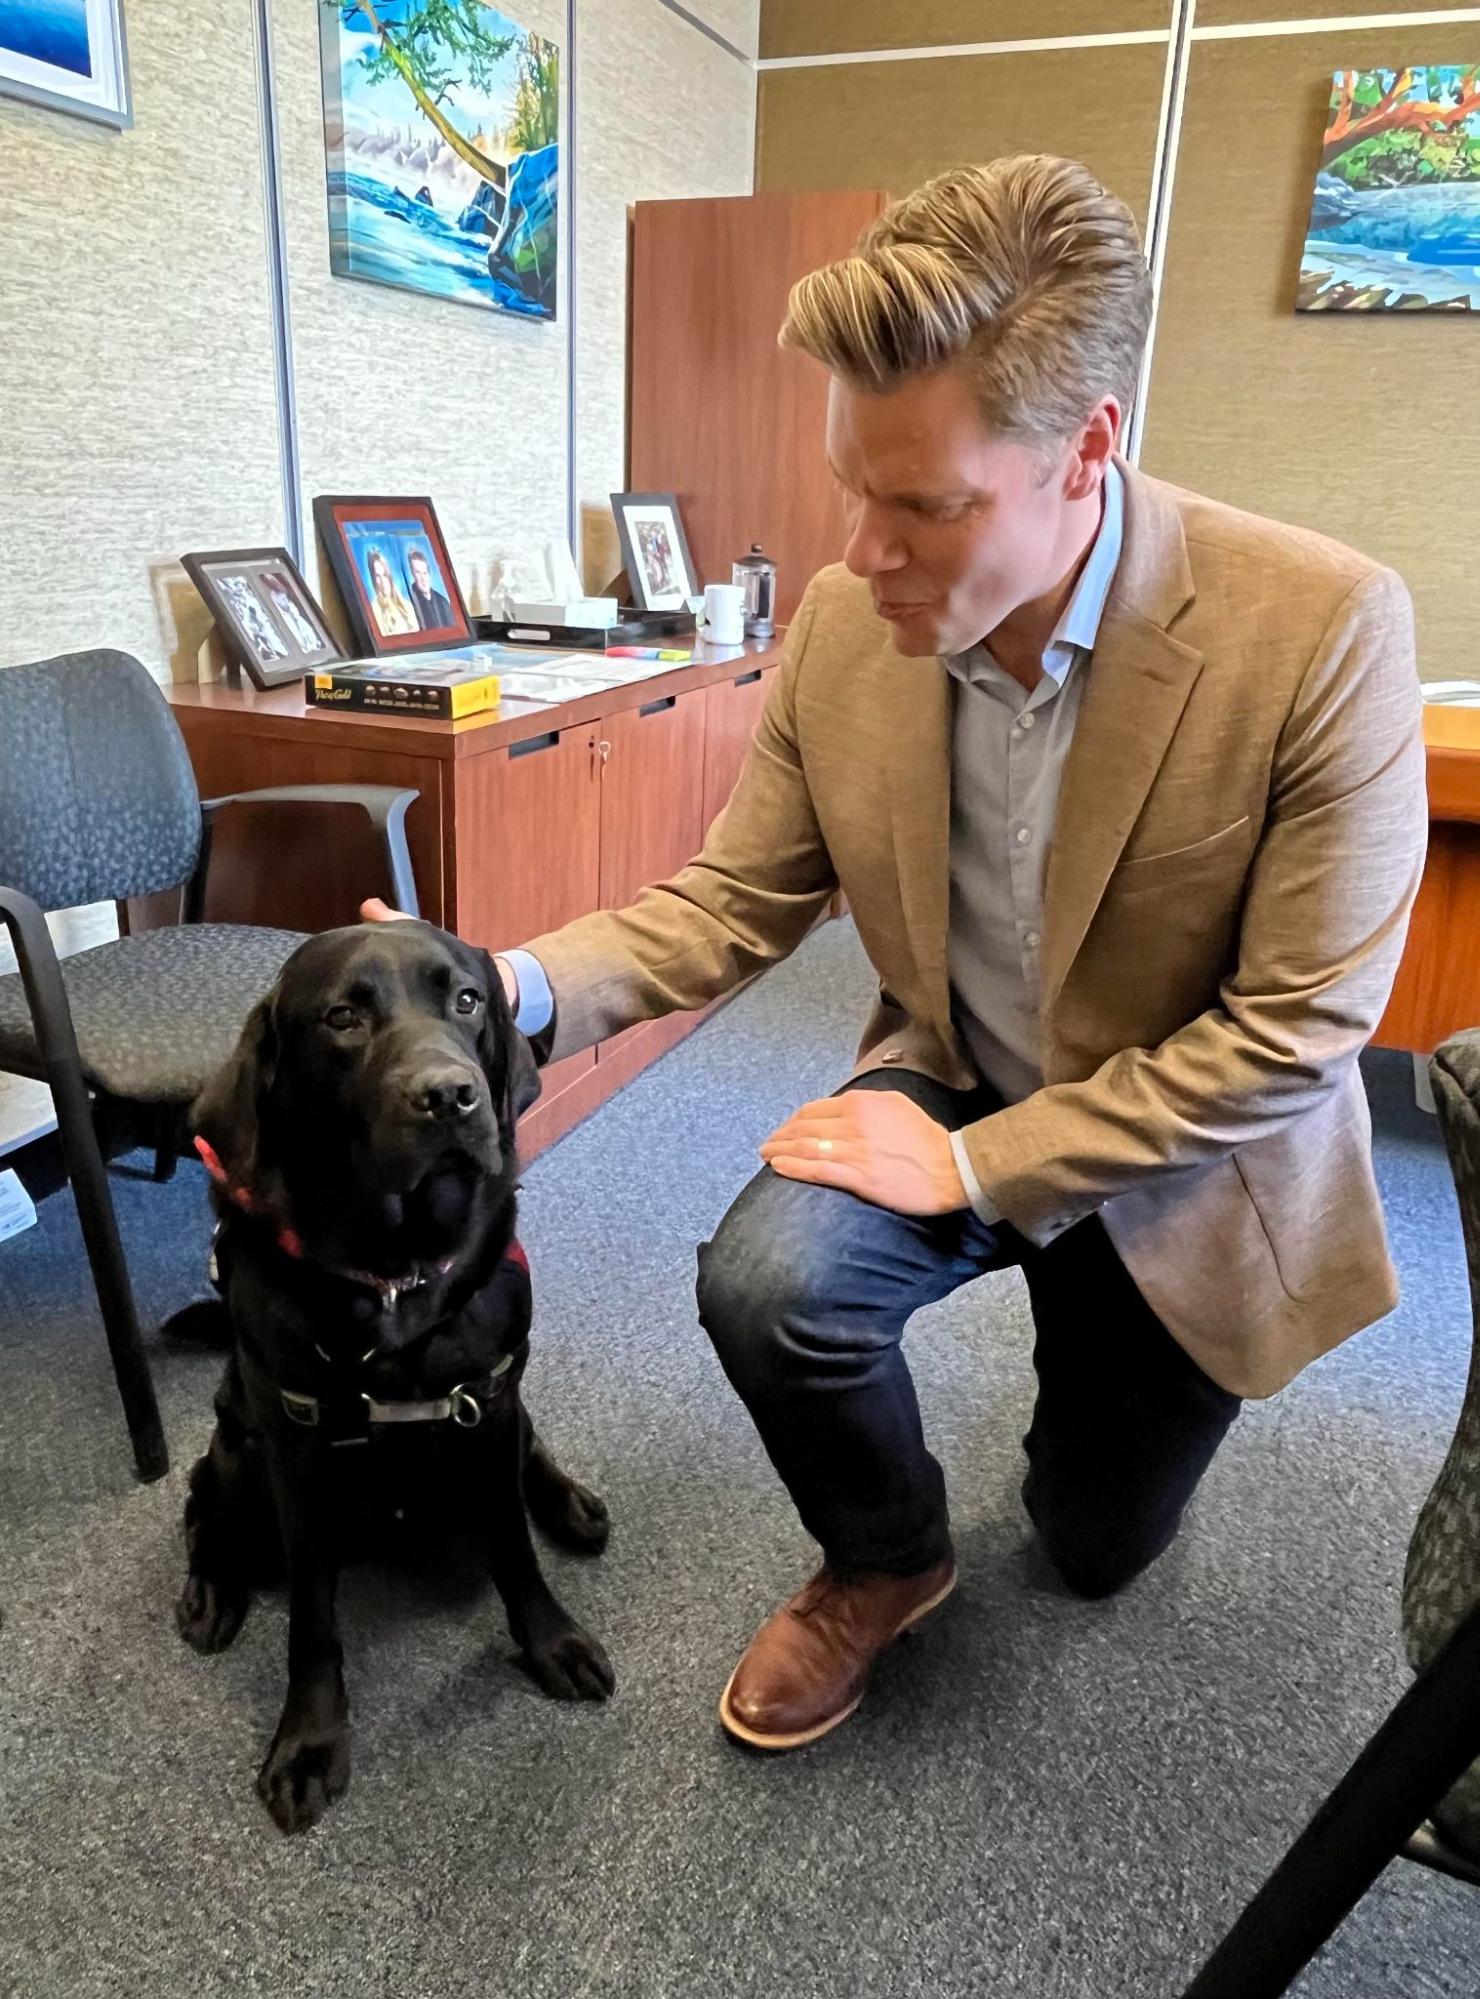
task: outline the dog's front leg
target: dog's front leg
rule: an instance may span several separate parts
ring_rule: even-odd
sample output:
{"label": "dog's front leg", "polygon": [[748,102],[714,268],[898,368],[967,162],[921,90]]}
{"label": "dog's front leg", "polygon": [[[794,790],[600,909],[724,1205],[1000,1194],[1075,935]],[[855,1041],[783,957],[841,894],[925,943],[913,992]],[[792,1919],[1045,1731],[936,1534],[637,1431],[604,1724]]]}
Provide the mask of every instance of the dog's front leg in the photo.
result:
{"label": "dog's front leg", "polygon": [[350,1732],[335,1608],[337,1568],[327,1490],[328,1450],[311,1430],[286,1435],[276,1429],[268,1440],[269,1471],[289,1567],[289,1685],[282,1717],[258,1779],[258,1791],[277,1825],[286,1833],[307,1829],[346,1791],[350,1778]]}
{"label": "dog's front leg", "polygon": [[490,1566],[506,1610],[511,1632],[532,1675],[545,1692],[558,1699],[607,1699],[615,1687],[615,1674],[603,1647],[560,1605],[543,1575],[531,1537],[523,1492],[523,1469],[529,1446],[529,1421],[515,1389],[504,1396],[486,1423],[478,1444],[487,1482],[483,1493],[483,1516],[487,1523]]}

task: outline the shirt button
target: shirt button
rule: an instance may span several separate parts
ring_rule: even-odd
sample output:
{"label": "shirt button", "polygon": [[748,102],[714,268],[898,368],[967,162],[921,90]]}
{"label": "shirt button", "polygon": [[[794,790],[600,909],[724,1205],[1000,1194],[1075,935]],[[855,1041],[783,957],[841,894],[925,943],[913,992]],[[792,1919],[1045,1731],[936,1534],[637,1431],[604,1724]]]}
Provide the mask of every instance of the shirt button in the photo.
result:
{"label": "shirt button", "polygon": [[1019,845],[1027,844],[1031,839],[1031,830],[1025,826],[1021,826],[1016,830],[1015,839]]}
{"label": "shirt button", "polygon": [[1037,949],[1041,941],[1040,934],[1036,931],[1031,931],[1026,934],[1024,941],[1026,946],[1030,949]]}
{"label": "shirt button", "polygon": [[1034,712],[1025,712],[1019,718],[1019,726],[1024,730],[1030,729],[1034,726],[1036,718]]}

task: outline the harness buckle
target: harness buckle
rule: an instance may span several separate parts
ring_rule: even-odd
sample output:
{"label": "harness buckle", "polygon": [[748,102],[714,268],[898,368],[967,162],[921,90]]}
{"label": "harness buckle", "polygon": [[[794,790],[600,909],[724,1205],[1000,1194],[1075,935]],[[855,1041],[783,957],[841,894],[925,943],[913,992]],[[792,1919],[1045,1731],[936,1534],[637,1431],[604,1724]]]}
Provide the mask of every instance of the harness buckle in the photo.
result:
{"label": "harness buckle", "polygon": [[320,1420],[320,1405],[316,1397],[282,1388],[279,1393],[286,1414],[294,1423],[307,1427],[318,1427]]}

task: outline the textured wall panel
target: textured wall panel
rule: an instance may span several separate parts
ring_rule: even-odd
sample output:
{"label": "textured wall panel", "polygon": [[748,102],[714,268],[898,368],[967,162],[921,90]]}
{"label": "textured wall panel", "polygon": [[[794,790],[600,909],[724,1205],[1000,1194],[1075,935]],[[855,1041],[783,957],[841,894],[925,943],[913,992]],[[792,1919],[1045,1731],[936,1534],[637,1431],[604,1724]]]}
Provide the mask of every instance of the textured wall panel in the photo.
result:
{"label": "textured wall panel", "polygon": [[1292,309],[1334,66],[1398,63],[1413,55],[1435,64],[1480,60],[1480,23],[1194,44],[1143,450],[1146,469],[1238,505],[1326,532],[1392,564],[1406,577],[1418,605],[1421,666],[1428,678],[1471,674],[1480,601],[1467,421],[1480,375],[1473,314],[1295,314]]}
{"label": "textured wall panel", "polygon": [[[1270,4],[1270,0],[1197,0],[1196,26],[1259,23],[1291,19],[1340,19],[1362,14],[1431,11],[1448,6],[1451,0],[1360,0],[1302,0],[1285,0],[1285,4]],[[1422,44],[1393,59],[1426,62],[1438,60],[1426,52],[1425,29],[1414,30]],[[1473,0],[1452,0],[1454,5],[1473,4]],[[1332,30],[1332,40],[1339,40],[1339,34]],[[1346,59],[1339,58],[1333,69]]]}
{"label": "textured wall panel", "polygon": [[[537,321],[335,276],[330,271],[317,0],[279,0],[275,9],[276,61],[305,517],[314,495],[332,493],[432,495],[465,594],[490,559],[525,541],[537,545],[564,531],[566,512],[566,300],[568,202],[562,201],[562,291],[556,321]],[[565,48],[565,12],[560,0],[510,0],[510,16]],[[319,559],[315,541],[308,569]]]}
{"label": "textured wall panel", "polygon": [[1055,152],[1082,159],[1129,204],[1144,225],[1166,61],[1165,46],[1153,45],[855,65],[762,72],[759,81],[757,185],[770,191],[873,185],[901,194],[950,165],[1016,152]]}
{"label": "textured wall panel", "polygon": [[[679,0],[688,13],[695,16],[747,56],[754,58],[757,52],[760,29],[760,0]],[[609,0],[597,0],[604,12]],[[612,11],[618,11],[622,0],[618,0]],[[646,4],[655,4],[655,0],[646,0]]]}
{"label": "textured wall panel", "polygon": [[[604,585],[619,563],[608,495],[625,484],[627,206],[638,199],[747,193],[751,190],[754,137],[754,76],[752,70],[654,0],[579,0],[578,95],[579,139],[576,439],[579,551],[590,588]],[[696,9],[719,26],[721,12],[731,18],[724,32],[740,46],[737,5]],[[754,41],[754,0],[750,0],[750,43]]]}
{"label": "textured wall panel", "polygon": [[202,633],[197,602],[177,566],[179,552],[279,538],[282,525],[251,0],[130,0],[127,13],[136,125],[122,134],[0,97],[0,159],[3,163],[0,415],[0,548],[0,665],[97,644],[128,649],[164,678],[180,648],[173,619],[183,604],[192,651]]}
{"label": "textured wall panel", "polygon": [[896,0],[762,0],[760,50],[763,57],[1136,31],[1167,28],[1170,14],[1169,0],[1114,0],[1108,5],[1086,4],[1086,0],[974,0],[916,0],[904,7]]}

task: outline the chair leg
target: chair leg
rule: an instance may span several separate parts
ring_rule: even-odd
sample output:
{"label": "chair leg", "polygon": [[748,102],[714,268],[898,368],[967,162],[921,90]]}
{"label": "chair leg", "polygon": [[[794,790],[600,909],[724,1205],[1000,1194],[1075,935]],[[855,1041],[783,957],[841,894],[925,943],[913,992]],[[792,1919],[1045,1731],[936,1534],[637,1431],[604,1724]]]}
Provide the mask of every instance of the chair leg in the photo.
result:
{"label": "chair leg", "polygon": [[1480,1753],[1480,1608],[1477,1604],[1406,1693],[1322,1805],[1186,1992],[1182,1999],[1279,1999],[1435,1806]]}
{"label": "chair leg", "polygon": [[103,1163],[92,1120],[91,1108],[80,1068],[68,1063],[50,1078],[64,1154],[139,1476],[146,1483],[162,1477],[169,1469],[168,1453]]}
{"label": "chair leg", "polygon": [[172,1106],[163,1106],[157,1111],[155,1119],[155,1154],[152,1178],[155,1183],[167,1183],[175,1177],[179,1156],[179,1112]]}

